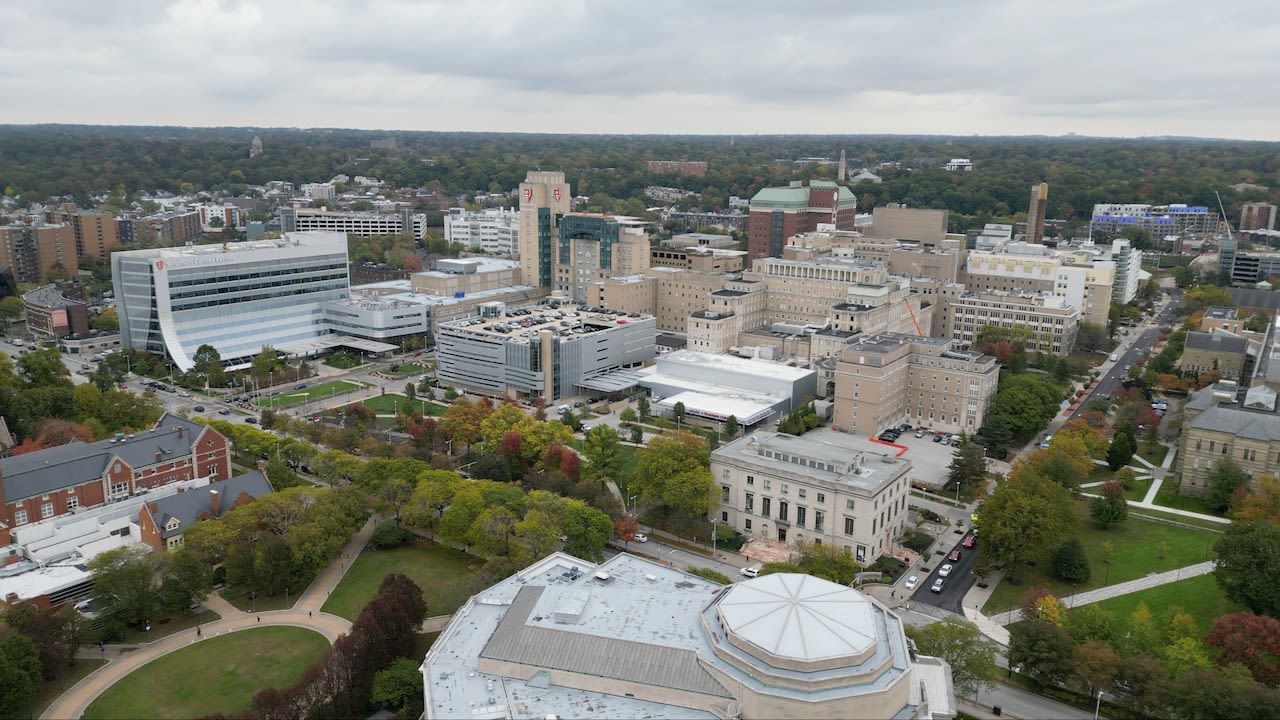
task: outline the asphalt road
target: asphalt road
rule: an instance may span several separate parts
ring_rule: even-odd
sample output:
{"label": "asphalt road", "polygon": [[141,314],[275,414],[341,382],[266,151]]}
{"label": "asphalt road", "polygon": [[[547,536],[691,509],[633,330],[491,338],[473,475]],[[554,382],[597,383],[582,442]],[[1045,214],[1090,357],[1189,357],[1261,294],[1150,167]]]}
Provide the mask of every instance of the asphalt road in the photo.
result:
{"label": "asphalt road", "polygon": [[[933,554],[924,565],[932,570],[926,575],[922,572],[918,573],[919,583],[911,597],[911,601],[931,605],[950,612],[963,615],[962,602],[967,592],[978,579],[971,570],[977,554],[977,548],[967,549],[961,548],[960,544],[964,535],[947,535],[953,540],[952,544],[946,548],[943,555]],[[942,591],[938,593],[932,592],[931,588],[938,575],[938,570],[945,564],[952,564],[952,571],[944,580]],[[962,554],[959,561],[946,560],[946,555],[956,549],[960,549]]]}
{"label": "asphalt road", "polygon": [[1133,365],[1151,349],[1162,330],[1174,320],[1172,310],[1180,301],[1181,291],[1173,290],[1170,294],[1170,300],[1154,318],[1146,321],[1137,332],[1124,339],[1115,353],[1119,355],[1118,359],[1100,380],[1091,393],[1079,403],[1070,419],[1075,419],[1085,412],[1089,401],[1095,397],[1112,397],[1121,387],[1128,374],[1126,367]]}

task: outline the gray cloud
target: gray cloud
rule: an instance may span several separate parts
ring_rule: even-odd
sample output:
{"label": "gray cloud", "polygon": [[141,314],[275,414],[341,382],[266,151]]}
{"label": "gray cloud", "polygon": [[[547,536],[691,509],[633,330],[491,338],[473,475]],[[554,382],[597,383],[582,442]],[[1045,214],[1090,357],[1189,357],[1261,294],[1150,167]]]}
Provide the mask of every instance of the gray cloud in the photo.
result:
{"label": "gray cloud", "polygon": [[453,2],[314,0],[306,5],[232,0],[66,1],[13,6],[0,13],[7,31],[0,60],[10,71],[0,77],[9,122],[321,126],[586,132],[838,132],[1177,134],[1280,139],[1273,122],[1280,105],[1270,87],[1280,53],[1268,40],[1279,23],[1269,4],[1256,0],[1207,5],[1181,1],[1128,0],[1031,3],[1009,0],[925,1],[866,9],[846,0],[713,2],[658,0],[642,3],[596,0]]}

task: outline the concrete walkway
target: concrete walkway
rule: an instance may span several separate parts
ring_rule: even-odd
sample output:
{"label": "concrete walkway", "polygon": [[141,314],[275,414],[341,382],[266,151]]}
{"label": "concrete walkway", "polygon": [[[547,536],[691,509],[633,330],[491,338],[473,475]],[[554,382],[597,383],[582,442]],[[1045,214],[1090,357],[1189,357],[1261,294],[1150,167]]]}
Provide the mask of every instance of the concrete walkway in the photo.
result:
{"label": "concrete walkway", "polygon": [[367,544],[378,522],[378,516],[373,516],[351,539],[340,554],[311,584],[290,609],[252,613],[239,610],[218,595],[211,595],[205,602],[206,606],[223,616],[219,620],[204,624],[198,636],[194,630],[180,632],[150,643],[127,645],[107,645],[103,652],[91,646],[87,657],[107,659],[108,663],[66,691],[45,710],[41,717],[52,719],[80,718],[91,702],[112,685],[152,660],[205,639],[242,630],[266,626],[286,626],[306,628],[323,634],[331,643],[351,628],[351,623],[342,618],[319,611],[331,592],[342,579],[351,562]]}
{"label": "concrete walkway", "polygon": [[[1141,578],[1090,590],[1061,598],[1062,603],[1069,609],[1152,588],[1190,578],[1210,574],[1213,570],[1215,564],[1212,560],[1177,569],[1158,573],[1152,573]],[[1000,613],[984,619],[1001,626],[1021,620],[1020,611],[1015,610],[1010,612]],[[966,616],[970,612],[966,608]]]}

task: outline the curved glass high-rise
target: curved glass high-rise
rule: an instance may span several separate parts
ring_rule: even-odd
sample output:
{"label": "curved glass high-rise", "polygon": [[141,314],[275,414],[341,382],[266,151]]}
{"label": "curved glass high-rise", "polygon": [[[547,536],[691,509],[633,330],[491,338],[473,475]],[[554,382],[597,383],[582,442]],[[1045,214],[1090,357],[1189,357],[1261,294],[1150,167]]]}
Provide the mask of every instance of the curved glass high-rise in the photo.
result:
{"label": "curved glass high-rise", "polygon": [[191,370],[196,349],[205,344],[215,347],[228,368],[247,366],[264,345],[278,347],[329,333],[322,318],[321,303],[349,297],[349,273],[346,236],[340,232],[311,231],[287,233],[282,239],[117,252],[112,255],[113,280],[123,347],[166,354],[183,371]]}

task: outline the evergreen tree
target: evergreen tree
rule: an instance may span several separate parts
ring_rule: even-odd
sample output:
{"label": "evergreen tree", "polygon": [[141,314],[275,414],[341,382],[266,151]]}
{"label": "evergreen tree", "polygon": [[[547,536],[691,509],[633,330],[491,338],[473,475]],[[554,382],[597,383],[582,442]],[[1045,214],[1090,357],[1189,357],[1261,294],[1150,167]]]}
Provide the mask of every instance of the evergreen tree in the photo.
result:
{"label": "evergreen tree", "polygon": [[1053,559],[1053,570],[1055,575],[1062,580],[1073,583],[1082,583],[1087,581],[1091,574],[1086,554],[1079,540],[1075,538],[1071,538],[1061,545],[1055,553]]}

